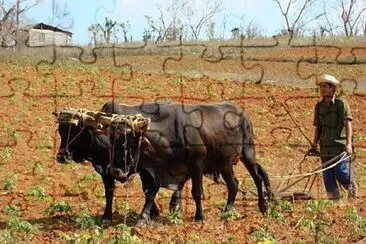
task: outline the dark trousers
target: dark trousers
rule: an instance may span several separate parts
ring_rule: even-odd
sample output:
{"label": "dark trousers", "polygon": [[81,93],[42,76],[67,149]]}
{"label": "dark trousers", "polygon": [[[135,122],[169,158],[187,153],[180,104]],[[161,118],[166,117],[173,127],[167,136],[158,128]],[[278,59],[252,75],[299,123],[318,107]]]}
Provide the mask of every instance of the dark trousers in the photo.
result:
{"label": "dark trousers", "polygon": [[[323,172],[323,178],[328,197],[328,199],[338,199],[340,198],[340,194],[337,182],[341,184],[345,189],[350,190],[354,186],[353,181],[351,174],[350,169],[351,158],[347,158],[342,161],[334,167],[327,170]],[[322,157],[322,163],[323,163],[331,159],[331,156],[330,158],[326,157]]]}

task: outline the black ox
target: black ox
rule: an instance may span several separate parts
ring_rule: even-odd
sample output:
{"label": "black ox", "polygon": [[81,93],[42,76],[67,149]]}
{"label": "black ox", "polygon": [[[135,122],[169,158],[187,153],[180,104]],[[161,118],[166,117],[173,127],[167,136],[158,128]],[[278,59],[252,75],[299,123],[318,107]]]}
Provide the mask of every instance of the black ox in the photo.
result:
{"label": "black ox", "polygon": [[[56,117],[59,123],[58,131],[61,139],[61,143],[57,155],[57,161],[61,163],[67,163],[72,160],[78,163],[86,160],[91,162],[95,170],[101,175],[103,182],[105,191],[106,203],[104,213],[102,217],[103,225],[106,226],[110,224],[112,219],[112,211],[113,197],[115,185],[115,178],[110,175],[108,168],[110,161],[110,141],[108,136],[102,134],[96,133],[94,125],[93,127],[94,118],[92,115],[88,115],[81,110],[73,109],[67,109],[63,111],[53,113]],[[111,103],[106,103],[101,110],[106,113],[133,114],[140,112],[137,107],[133,108],[120,106],[115,106]],[[170,211],[177,211],[181,205],[181,191],[175,191],[172,196],[170,203]],[[159,210],[154,201],[150,211],[150,216],[159,216]],[[145,180],[143,173],[141,179],[144,193],[148,188],[149,180]],[[147,104],[143,106],[148,110],[155,110],[156,104]],[[123,183],[126,179],[120,179]]]}
{"label": "black ox", "polygon": [[201,205],[202,185],[203,174],[207,173],[220,172],[228,188],[228,197],[225,211],[232,210],[238,189],[238,182],[234,175],[233,166],[239,159],[243,162],[254,181],[258,192],[258,205],[261,212],[265,213],[268,207],[262,187],[263,180],[269,197],[273,196],[267,174],[261,166],[255,161],[255,150],[252,127],[251,123],[241,110],[229,103],[223,103],[208,105],[167,104],[152,106],[121,106],[108,102],[103,108],[107,110],[118,107],[119,114],[130,114],[135,111],[143,116],[101,116],[97,119],[108,128],[112,149],[112,164],[110,172],[115,178],[124,181],[129,178],[132,174],[139,173],[144,180],[145,202],[140,218],[141,223],[149,221],[155,197],[160,187],[176,190],[181,190],[187,180],[192,179],[192,195],[196,205],[195,220],[203,220],[204,216]]}

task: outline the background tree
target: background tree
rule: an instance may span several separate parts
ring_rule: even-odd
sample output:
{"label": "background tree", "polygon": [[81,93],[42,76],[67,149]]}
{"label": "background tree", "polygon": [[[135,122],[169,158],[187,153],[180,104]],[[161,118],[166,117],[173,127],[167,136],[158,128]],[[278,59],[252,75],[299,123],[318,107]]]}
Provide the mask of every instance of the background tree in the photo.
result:
{"label": "background tree", "polygon": [[235,27],[232,29],[231,28],[232,38],[235,39],[240,39],[241,32],[240,29],[241,28]]}
{"label": "background tree", "polygon": [[211,21],[207,23],[206,34],[207,38],[210,40],[216,39],[215,38],[215,26],[216,26],[215,22]]}
{"label": "background tree", "polygon": [[346,36],[352,36],[357,35],[360,33],[365,34],[364,29],[363,24],[364,26],[364,20],[366,12],[366,1],[364,0],[340,0],[339,4],[339,8],[340,12],[339,16],[341,20],[342,25],[343,33]]}
{"label": "background tree", "polygon": [[278,6],[282,15],[284,17],[287,30],[290,35],[294,35],[298,34],[308,25],[312,22],[320,19],[324,14],[324,12],[316,13],[312,10],[314,10],[313,6],[317,4],[319,0],[273,0]]}
{"label": "background tree", "polygon": [[98,25],[96,24],[92,24],[92,25],[88,27],[88,30],[90,38],[89,45],[96,46],[98,45],[98,37],[101,32],[101,31]]}
{"label": "background tree", "polygon": [[149,26],[151,33],[155,33],[157,36],[155,42],[162,42],[167,39],[172,40],[177,40],[182,31],[183,27],[181,19],[180,12],[182,8],[182,3],[178,0],[174,0],[166,7],[162,7],[161,5],[157,5],[159,13],[159,17],[156,19],[150,16],[145,16],[146,21]]}
{"label": "background tree", "polygon": [[130,28],[130,24],[128,20],[125,22],[121,22],[119,25],[120,29],[121,28],[123,35],[124,43],[127,43],[128,41],[128,35]]}
{"label": "background tree", "polygon": [[52,14],[50,22],[50,24],[58,27],[62,29],[70,29],[73,27],[74,21],[74,20],[69,10],[66,2],[65,2],[62,7],[59,3],[54,0],[52,0]]}
{"label": "background tree", "polygon": [[206,0],[202,2],[198,2],[201,4],[201,10],[197,10],[197,4],[196,0],[185,0],[184,4],[183,13],[186,18],[187,23],[190,29],[192,35],[192,39],[198,40],[200,36],[203,27],[207,26],[207,24],[211,22],[214,17],[223,9],[221,7],[223,3],[219,0]]}
{"label": "background tree", "polygon": [[97,23],[97,25],[100,30],[103,34],[104,40],[106,44],[109,44],[111,39],[111,35],[115,27],[118,23],[117,22],[112,20],[107,17],[105,17],[105,21],[103,25],[99,23]]}
{"label": "background tree", "polygon": [[27,22],[26,17],[27,12],[41,2],[41,0],[20,0],[12,1],[0,0],[0,46],[8,45],[18,39],[18,30],[22,24]]}

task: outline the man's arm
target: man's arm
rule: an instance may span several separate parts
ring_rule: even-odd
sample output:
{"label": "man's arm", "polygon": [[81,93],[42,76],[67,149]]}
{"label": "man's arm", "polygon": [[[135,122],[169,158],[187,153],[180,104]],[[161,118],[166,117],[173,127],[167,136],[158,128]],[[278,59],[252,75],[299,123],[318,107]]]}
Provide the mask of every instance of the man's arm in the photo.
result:
{"label": "man's arm", "polygon": [[344,123],[346,134],[346,151],[350,156],[353,153],[352,148],[352,133],[353,135],[352,129],[352,125],[351,120],[345,118]]}
{"label": "man's arm", "polygon": [[321,132],[321,128],[318,126],[316,126],[314,136],[312,147],[313,148],[317,149],[317,145],[319,141]]}

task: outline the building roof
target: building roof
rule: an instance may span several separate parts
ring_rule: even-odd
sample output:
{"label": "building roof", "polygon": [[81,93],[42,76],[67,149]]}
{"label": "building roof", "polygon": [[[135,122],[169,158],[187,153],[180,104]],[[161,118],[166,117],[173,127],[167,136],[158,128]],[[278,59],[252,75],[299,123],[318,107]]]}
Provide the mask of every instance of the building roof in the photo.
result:
{"label": "building roof", "polygon": [[41,22],[41,23],[32,24],[24,26],[22,29],[28,30],[30,29],[34,29],[49,30],[57,32],[61,32],[70,35],[71,37],[73,33],[68,31],[63,30],[54,26],[48,25]]}

